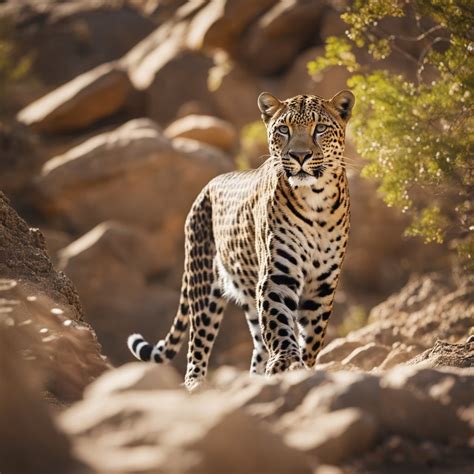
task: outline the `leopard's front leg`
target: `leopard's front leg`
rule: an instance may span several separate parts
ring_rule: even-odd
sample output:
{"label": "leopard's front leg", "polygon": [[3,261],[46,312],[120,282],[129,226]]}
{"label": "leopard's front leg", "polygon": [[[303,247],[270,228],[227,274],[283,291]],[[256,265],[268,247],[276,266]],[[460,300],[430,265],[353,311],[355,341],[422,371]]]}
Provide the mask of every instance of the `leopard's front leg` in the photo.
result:
{"label": "leopard's front leg", "polygon": [[303,368],[303,365],[295,332],[295,313],[303,283],[303,276],[295,264],[280,255],[288,255],[289,250],[284,248],[284,245],[277,242],[269,242],[265,258],[261,260],[260,277],[257,289],[257,309],[264,343],[269,354],[269,358],[266,367],[266,375],[271,375],[291,369]]}

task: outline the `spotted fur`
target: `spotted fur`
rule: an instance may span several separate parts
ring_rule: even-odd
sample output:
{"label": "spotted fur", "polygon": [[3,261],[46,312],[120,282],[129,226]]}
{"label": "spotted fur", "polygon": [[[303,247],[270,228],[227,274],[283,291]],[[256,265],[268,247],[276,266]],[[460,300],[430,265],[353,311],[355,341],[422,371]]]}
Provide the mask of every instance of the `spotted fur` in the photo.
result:
{"label": "spotted fur", "polygon": [[200,193],[192,207],[185,224],[185,263],[180,304],[169,335],[152,347],[137,333],[129,337],[128,346],[138,359],[160,363],[170,361],[178,352],[188,327],[190,335],[185,383],[190,390],[197,386],[206,375],[209,357],[221,323],[226,302],[231,298],[243,308],[254,343],[250,372],[270,375],[294,368],[313,367],[323,343],[348,238],[349,220],[349,196],[343,158],[346,125],[354,102],[354,96],[348,91],[342,91],[330,100],[311,95],[300,95],[281,102],[269,93],[261,93],[258,102],[268,133],[270,156],[262,166],[255,170],[228,173],[214,178]]}

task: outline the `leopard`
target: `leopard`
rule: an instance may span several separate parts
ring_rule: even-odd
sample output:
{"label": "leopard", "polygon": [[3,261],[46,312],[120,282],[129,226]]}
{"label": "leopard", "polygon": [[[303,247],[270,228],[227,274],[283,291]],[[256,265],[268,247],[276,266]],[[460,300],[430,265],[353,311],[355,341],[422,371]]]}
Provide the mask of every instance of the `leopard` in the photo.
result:
{"label": "leopard", "polygon": [[155,344],[149,344],[140,333],[130,335],[127,342],[131,352],[138,360],[168,363],[177,355],[188,331],[189,335],[186,372],[184,384],[192,392],[205,381],[211,352],[221,325],[226,304],[231,300],[243,309],[253,342],[250,369],[250,374],[272,376],[290,370],[315,368],[317,357],[323,345],[348,241],[350,213],[349,192],[344,153],[346,129],[356,98],[350,90],[342,90],[330,99],[307,94],[281,100],[266,91],[258,96],[257,102],[268,138],[269,156],[257,169],[230,172],[215,177],[204,187],[195,200],[185,221],[185,256],[179,305],[169,333]]}

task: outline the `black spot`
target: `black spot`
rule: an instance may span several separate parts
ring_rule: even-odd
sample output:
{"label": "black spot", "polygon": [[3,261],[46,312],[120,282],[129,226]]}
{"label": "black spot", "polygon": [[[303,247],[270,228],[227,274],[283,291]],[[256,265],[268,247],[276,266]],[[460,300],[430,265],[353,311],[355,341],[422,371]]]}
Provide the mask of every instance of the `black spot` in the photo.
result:
{"label": "black spot", "polygon": [[137,339],[133,342],[132,347],[132,351],[135,352],[136,352],[137,347],[140,343],[144,342],[144,339],[142,338],[138,338],[140,339]]}
{"label": "black spot", "polygon": [[287,330],[285,329],[279,329],[278,334],[279,336],[286,337],[288,334]]}
{"label": "black spot", "polygon": [[322,331],[322,327],[320,326],[316,326],[314,329],[314,333],[316,334],[320,334]]}
{"label": "black spot", "polygon": [[273,275],[270,277],[273,282],[279,285],[286,285],[286,286],[298,288],[299,286],[299,282],[295,279],[292,277],[285,275],[281,275],[277,274],[279,275]]}
{"label": "black spot", "polygon": [[215,302],[211,302],[209,306],[209,308],[210,312],[215,313],[217,308],[216,304]]}
{"label": "black spot", "polygon": [[272,319],[269,323],[269,328],[273,330],[276,329],[277,325],[277,323],[273,320]]}
{"label": "black spot", "polygon": [[295,265],[297,264],[297,260],[292,256],[288,254],[285,250],[281,249],[277,249],[277,251],[276,251],[278,255],[284,258],[290,262]]}
{"label": "black spot", "polygon": [[289,268],[285,265],[284,265],[279,262],[275,262],[275,267],[282,272],[286,274],[290,273],[290,272]]}
{"label": "black spot", "polygon": [[304,317],[301,317],[299,320],[299,324],[303,326],[307,326],[309,322],[308,318]]}
{"label": "black spot", "polygon": [[189,307],[188,305],[182,304],[181,303],[180,310],[180,311],[182,315],[186,315],[188,313]]}
{"label": "black spot", "polygon": [[314,345],[312,346],[312,350],[315,351],[320,347],[320,341],[316,341]]}
{"label": "black spot", "polygon": [[206,338],[209,342],[213,341],[215,337],[214,334],[210,334],[212,333],[208,334]]}
{"label": "black spot", "polygon": [[268,300],[264,300],[262,306],[264,311],[268,311],[269,307],[269,302]]}
{"label": "black spot", "polygon": [[318,289],[318,295],[322,297],[331,295],[333,292],[334,291],[332,287],[327,283],[323,283]]}
{"label": "black spot", "polygon": [[151,356],[151,353],[154,347],[148,344],[147,344],[140,349],[139,354],[138,354],[140,359],[146,361],[150,360]]}
{"label": "black spot", "polygon": [[320,308],[321,305],[315,301],[307,300],[301,304],[301,309],[306,310],[314,311]]}
{"label": "black spot", "polygon": [[327,321],[329,318],[331,314],[331,312],[329,311],[325,312],[321,315],[321,316],[324,321]]}
{"label": "black spot", "polygon": [[295,310],[297,306],[295,301],[291,298],[288,297],[284,298],[284,302],[287,307],[291,310],[293,311]]}
{"label": "black spot", "polygon": [[196,346],[196,347],[201,348],[203,347],[203,343],[202,343],[201,339],[196,337],[194,340],[194,342]]}
{"label": "black spot", "polygon": [[284,340],[283,342],[282,340],[281,347],[283,350],[287,349],[290,344],[290,341],[286,340]]}
{"label": "black spot", "polygon": [[169,349],[165,351],[165,356],[169,359],[173,359],[176,354],[176,351]]}
{"label": "black spot", "polygon": [[288,324],[288,319],[285,315],[281,314],[280,313],[277,317],[277,320],[283,324],[289,325]]}
{"label": "black spot", "polygon": [[159,353],[155,353],[154,356],[154,361],[157,363],[162,363],[163,361],[160,354]]}
{"label": "black spot", "polygon": [[201,328],[198,332],[198,335],[202,337],[205,337],[206,335],[206,330],[202,329]]}
{"label": "black spot", "polygon": [[206,326],[209,326],[211,322],[210,316],[209,318],[206,314],[203,313],[201,316],[203,324]]}
{"label": "black spot", "polygon": [[193,355],[194,355],[194,357],[198,360],[202,360],[203,357],[201,352],[199,351],[195,351]]}
{"label": "black spot", "polygon": [[181,332],[183,332],[185,331],[187,327],[187,323],[186,323],[182,321],[178,320],[175,324],[176,331],[177,330]]}
{"label": "black spot", "polygon": [[273,301],[277,302],[281,302],[280,296],[278,294],[274,292],[270,292],[268,295],[269,298]]}

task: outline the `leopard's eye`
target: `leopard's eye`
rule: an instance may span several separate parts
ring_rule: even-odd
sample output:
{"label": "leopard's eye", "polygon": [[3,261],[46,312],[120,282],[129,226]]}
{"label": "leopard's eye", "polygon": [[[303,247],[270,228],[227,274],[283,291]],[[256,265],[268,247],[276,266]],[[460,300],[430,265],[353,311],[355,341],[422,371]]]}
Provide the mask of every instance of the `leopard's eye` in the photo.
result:
{"label": "leopard's eye", "polygon": [[318,124],[316,127],[316,133],[319,134],[323,133],[327,128],[327,126],[323,124]]}
{"label": "leopard's eye", "polygon": [[287,135],[289,132],[289,130],[288,126],[284,125],[282,125],[278,127],[278,131],[283,134]]}

